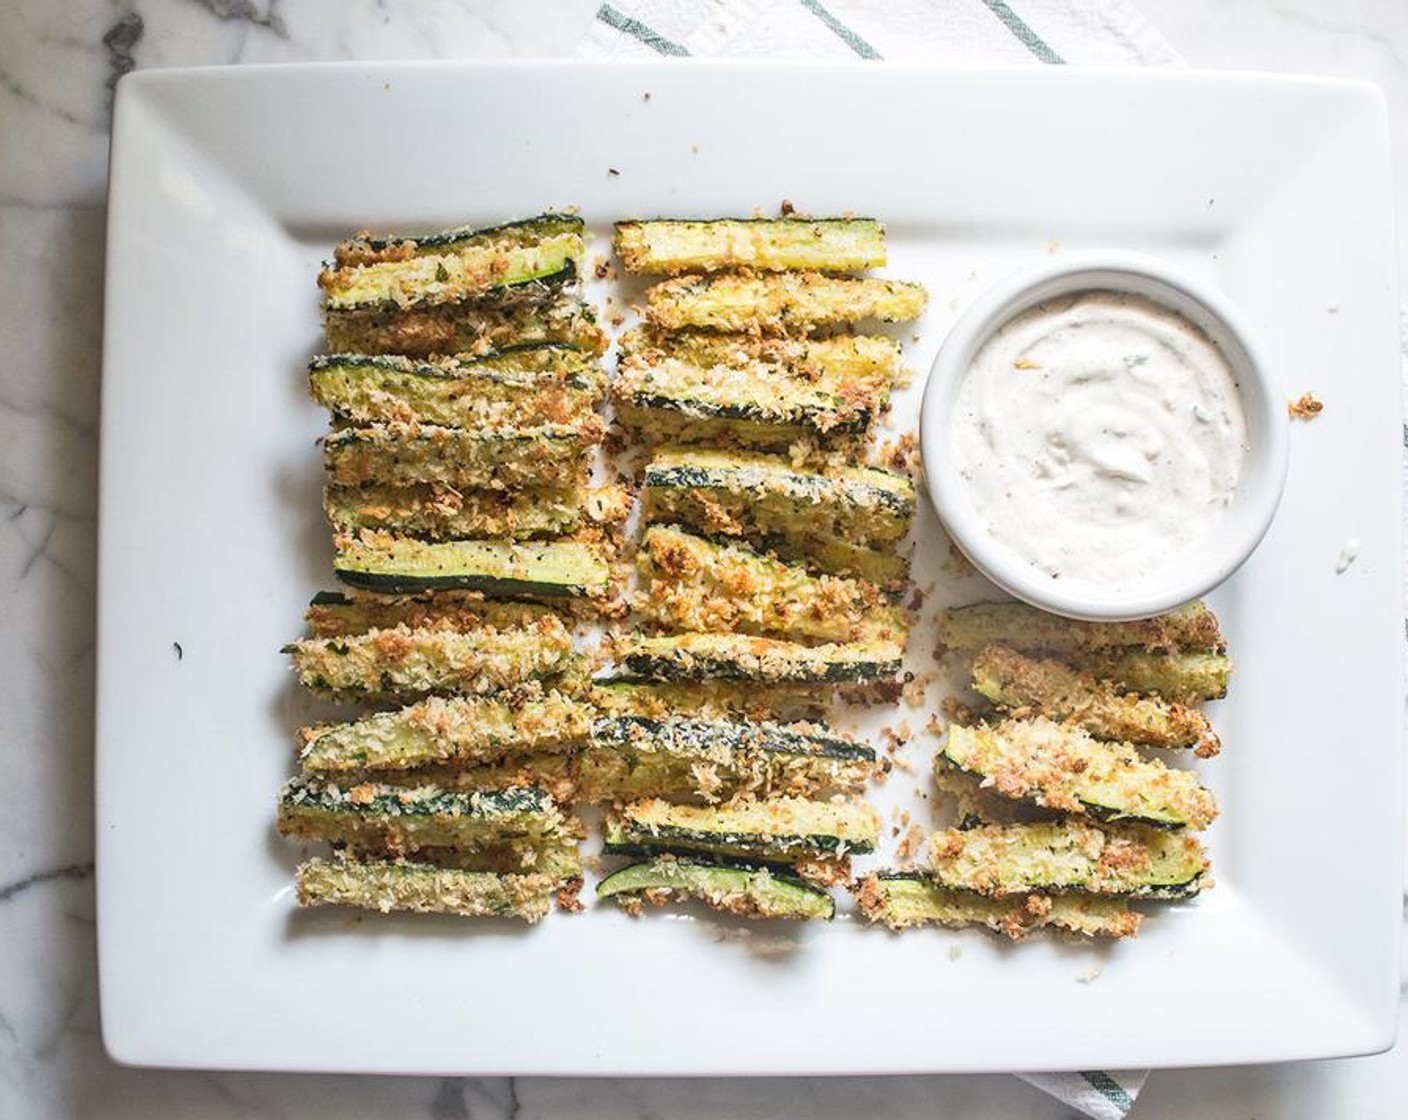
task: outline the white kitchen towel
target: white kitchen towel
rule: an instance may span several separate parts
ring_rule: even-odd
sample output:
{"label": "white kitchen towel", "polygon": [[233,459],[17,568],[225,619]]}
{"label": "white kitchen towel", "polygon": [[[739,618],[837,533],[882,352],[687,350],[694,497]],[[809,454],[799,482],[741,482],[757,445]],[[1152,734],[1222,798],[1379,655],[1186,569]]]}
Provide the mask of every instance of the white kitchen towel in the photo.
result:
{"label": "white kitchen towel", "polygon": [[[576,55],[583,58],[718,57],[831,60],[885,60],[955,64],[1000,63],[1182,66],[1181,58],[1136,9],[1122,0],[857,0],[623,0],[602,4]],[[1096,1120],[1122,1120],[1131,1109],[1149,1071],[1090,1071],[1074,1073],[1032,1073],[1016,1075]]]}
{"label": "white kitchen towel", "polygon": [[602,4],[590,30],[575,52],[581,57],[725,56],[825,60],[887,60],[944,63],[1034,63],[1100,65],[1182,65],[1179,56],[1138,11],[1123,0],[883,0],[671,0],[620,0]]}

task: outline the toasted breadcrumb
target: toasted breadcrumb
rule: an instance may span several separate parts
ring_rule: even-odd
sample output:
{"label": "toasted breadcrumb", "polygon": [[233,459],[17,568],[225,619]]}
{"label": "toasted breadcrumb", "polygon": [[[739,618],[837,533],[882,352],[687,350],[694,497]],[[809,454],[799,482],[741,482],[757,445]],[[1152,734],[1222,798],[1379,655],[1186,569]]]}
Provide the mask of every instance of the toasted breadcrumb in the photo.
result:
{"label": "toasted breadcrumb", "polygon": [[1315,398],[1309,390],[1297,400],[1288,404],[1288,411],[1291,418],[1307,421],[1314,419],[1324,408],[1323,403]]}

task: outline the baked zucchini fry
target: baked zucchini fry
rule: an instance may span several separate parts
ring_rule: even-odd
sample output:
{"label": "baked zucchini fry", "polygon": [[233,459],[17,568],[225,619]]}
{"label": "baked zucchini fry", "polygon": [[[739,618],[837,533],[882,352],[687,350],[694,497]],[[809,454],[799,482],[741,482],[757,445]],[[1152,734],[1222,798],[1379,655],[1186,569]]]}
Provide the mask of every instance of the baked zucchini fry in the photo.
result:
{"label": "baked zucchini fry", "polygon": [[[413,788],[429,785],[454,792],[499,791],[514,787],[530,787],[544,790],[559,804],[566,805],[577,799],[578,754],[570,753],[551,754],[511,752],[491,762],[466,766],[457,764],[427,766],[416,770],[378,772],[364,777],[386,785]],[[353,778],[347,777],[342,781],[351,782]],[[579,865],[573,874],[581,873]]]}
{"label": "baked zucchini fry", "polygon": [[628,357],[620,362],[611,392],[618,416],[625,424],[655,438],[678,442],[729,440],[751,447],[782,449],[799,440],[846,441],[863,435],[888,402],[889,383],[879,376],[842,382],[798,376],[784,367],[759,362],[744,366],[698,366],[671,358],[653,365]]}
{"label": "baked zucchini fry", "polygon": [[842,540],[817,537],[805,542],[773,536],[743,538],[754,548],[790,565],[798,566],[813,574],[850,577],[874,584],[892,598],[907,590],[910,573],[909,555],[893,549],[885,551],[854,545]]}
{"label": "baked zucchini fry", "polygon": [[681,805],[658,799],[644,799],[609,812],[604,823],[604,850],[611,854],[700,853],[738,858],[789,861],[819,857],[836,858],[873,851],[879,837],[880,817],[870,805],[859,801],[818,801],[786,796],[754,801],[740,801],[720,806]]}
{"label": "baked zucchini fry", "polygon": [[886,265],[884,227],[875,219],[813,219],[792,217],[777,219],[653,220],[616,222],[614,248],[628,273],[671,273],[742,268],[766,270],[806,269],[848,273]]}
{"label": "baked zucchini fry", "polygon": [[601,417],[590,415],[573,424],[547,424],[526,428],[461,428],[392,422],[335,431],[324,437],[324,464],[333,485],[358,486],[369,484],[405,485],[417,483],[435,483],[457,487],[490,489],[574,487],[585,483],[591,452],[603,436]]}
{"label": "baked zucchini fry", "polygon": [[352,541],[335,556],[334,568],[337,578],[350,586],[391,595],[437,590],[469,590],[496,597],[521,597],[555,599],[566,597],[599,597],[610,591],[611,568],[598,548],[576,541],[523,542],[485,541],[457,541],[430,543],[408,538],[385,538]]}
{"label": "baked zucchini fry", "polygon": [[631,680],[608,680],[594,683],[591,698],[598,710],[606,715],[647,717],[657,719],[678,715],[699,719],[740,718],[756,720],[816,720],[825,714],[824,700],[816,690],[790,686],[770,687],[747,681],[713,680],[666,682],[642,682]]}
{"label": "baked zucchini fry", "polygon": [[617,644],[617,656],[629,673],[642,679],[667,681],[744,680],[772,684],[813,684],[864,683],[892,680],[902,668],[903,645],[887,640],[832,644],[809,647],[795,643],[735,634],[686,634],[661,637],[633,637]]}
{"label": "baked zucchini fry", "polygon": [[997,896],[1040,891],[1073,891],[1147,899],[1184,899],[1199,893],[1210,864],[1200,842],[1190,834],[1138,825],[1091,826],[1073,819],[943,830],[931,836],[926,844],[930,874],[940,886]]}
{"label": "baked zucchini fry", "polygon": [[584,521],[592,491],[582,487],[545,491],[461,489],[438,483],[415,483],[406,485],[332,486],[325,488],[324,509],[335,532],[352,535],[365,530],[395,532],[430,540],[489,539],[523,540],[564,535],[577,529]]}
{"label": "baked zucchini fry", "polygon": [[652,325],[669,330],[700,328],[732,332],[789,333],[825,326],[838,326],[873,319],[888,322],[913,320],[923,313],[928,295],[922,284],[893,280],[829,276],[815,272],[756,273],[742,272],[683,276],[660,283],[647,292],[646,318]]}
{"label": "baked zucchini fry", "polygon": [[490,792],[459,793],[430,786],[411,788],[367,783],[345,787],[299,776],[286,783],[280,795],[277,824],[281,835],[350,844],[361,850],[383,850],[396,855],[428,848],[511,850],[519,854],[529,866],[539,848],[559,846],[573,838],[573,828],[544,790],[516,788]]}
{"label": "baked zucchini fry", "polygon": [[1156,652],[1206,651],[1224,652],[1226,647],[1215,614],[1200,601],[1191,602],[1160,616],[1128,622],[1087,622],[1068,619],[1017,602],[985,603],[943,611],[938,616],[940,649],[978,649],[995,643],[1025,652],[1044,652],[1062,655],[1133,651]]}
{"label": "baked zucchini fry", "polygon": [[591,733],[593,712],[589,705],[554,692],[538,697],[499,696],[478,698],[430,697],[398,711],[372,714],[355,722],[305,730],[299,758],[305,772],[323,774],[409,770],[430,765],[486,763],[513,752],[568,752],[584,744]]}
{"label": "baked zucchini fry", "polygon": [[390,355],[337,354],[314,357],[309,365],[310,394],[338,418],[364,424],[389,421],[418,422],[455,427],[533,427],[544,423],[571,424],[590,416],[605,390],[605,373],[594,359],[562,345],[523,345],[475,359],[447,358],[424,362]]}
{"label": "baked zucchini fry", "polygon": [[856,380],[867,385],[878,378],[892,386],[901,373],[900,346],[895,340],[883,335],[838,334],[825,338],[813,339],[697,330],[670,332],[646,326],[629,329],[619,338],[619,354],[653,366],[670,359],[702,367],[724,366],[742,368],[758,362],[786,367],[798,376],[841,383]]}
{"label": "baked zucchini fry", "polygon": [[597,898],[612,898],[624,909],[638,914],[644,901],[659,906],[674,900],[698,899],[715,910],[738,916],[806,920],[830,920],[835,914],[835,902],[829,893],[777,869],[664,857],[632,864],[607,876],[597,885]]}
{"label": "baked zucchini fry", "polygon": [[581,759],[580,794],[587,801],[629,800],[650,797],[697,799],[712,803],[741,793],[764,795],[783,794],[813,796],[832,791],[861,792],[875,767],[875,750],[816,725],[626,716],[599,718],[592,727],[591,742]]}
{"label": "baked zucchini fry", "polygon": [[355,267],[384,262],[393,262],[424,256],[435,256],[458,250],[498,246],[504,248],[536,245],[546,238],[567,233],[583,234],[585,221],[573,213],[545,212],[540,214],[485,227],[461,226],[427,234],[375,237],[365,231],[334,246],[334,265],[339,268]]}
{"label": "baked zucchini fry", "polygon": [[404,626],[414,629],[439,629],[474,631],[486,627],[520,627],[535,624],[550,612],[539,604],[494,602],[455,593],[440,593],[432,596],[392,597],[356,592],[350,594],[322,591],[314,596],[304,616],[313,638],[339,637]]}
{"label": "baked zucchini fry", "polygon": [[1097,741],[1082,729],[1064,726],[1043,717],[1009,720],[990,726],[951,725],[947,739],[936,754],[935,767],[951,766],[979,777],[1000,795],[1062,812],[1088,815],[1098,820],[1126,820],[1166,828],[1204,830],[1218,814],[1215,800],[1192,772],[1170,769],[1158,760],[1144,760],[1132,746]]}
{"label": "baked zucchini fry", "polygon": [[567,630],[558,617],[549,614],[536,623],[517,628],[486,628],[465,632],[443,629],[413,629],[403,626],[344,637],[304,639],[285,647],[302,684],[317,694],[334,700],[375,701],[439,694],[477,695],[505,690],[534,681],[552,683],[580,668]]}
{"label": "baked zucchini fry", "polygon": [[1165,748],[1192,748],[1199,757],[1216,756],[1221,745],[1206,716],[1196,708],[1126,692],[1055,660],[1030,658],[1004,646],[989,646],[980,651],[974,662],[971,679],[974,690],[999,706],[1010,710],[1033,709],[1054,719],[1078,725],[1097,738]]}
{"label": "baked zucchini fry", "polygon": [[1136,651],[1132,652],[1099,654],[1084,660],[1084,667],[1094,675],[1134,692],[1158,695],[1173,704],[1192,705],[1226,696],[1232,669],[1231,661],[1225,654],[1216,652],[1150,653]]}
{"label": "baked zucchini fry", "polygon": [[1051,928],[1092,937],[1128,938],[1137,934],[1142,918],[1121,899],[1077,894],[1055,895],[1031,894],[1024,897],[992,898],[966,891],[948,890],[919,874],[885,871],[860,880],[853,889],[860,910],[871,922],[882,923],[897,931],[927,925],[957,928],[978,925],[1020,941],[1035,929]]}
{"label": "baked zucchini fry", "polygon": [[806,552],[821,542],[836,541],[877,548],[895,543],[906,535],[915,512],[915,490],[907,477],[873,467],[844,467],[823,473],[794,467],[787,459],[753,454],[686,449],[660,450],[646,467],[644,495],[646,515],[650,521],[676,521],[713,535],[778,538]]}
{"label": "baked zucchini fry", "polygon": [[397,861],[359,862],[351,860],[312,859],[301,864],[296,871],[297,903],[302,907],[330,905],[347,906],[388,913],[392,911],[453,914],[468,917],[513,917],[533,924],[546,915],[559,881],[545,874],[500,874],[443,868],[430,864]]}
{"label": "baked zucchini fry", "polygon": [[439,354],[482,354],[518,344],[562,343],[597,358],[606,351],[609,339],[598,323],[596,309],[582,300],[562,296],[559,289],[529,284],[485,300],[406,309],[324,310],[324,327],[329,348],[339,352],[370,354],[397,354],[421,359]]}
{"label": "baked zucchini fry", "polygon": [[317,280],[329,309],[443,304],[473,298],[498,289],[552,279],[570,280],[578,274],[584,250],[582,219],[568,215],[547,214],[524,222],[481,230],[457,229],[418,238],[354,239],[337,246],[334,264],[323,269]]}
{"label": "baked zucchini fry", "polygon": [[677,630],[734,634],[742,633],[818,642],[887,639],[903,645],[908,627],[902,610],[887,602],[880,588],[865,581],[827,575],[809,575],[803,567],[785,564],[740,545],[719,544],[672,527],[656,525],[647,529],[637,559],[642,587],[636,607],[649,618]]}

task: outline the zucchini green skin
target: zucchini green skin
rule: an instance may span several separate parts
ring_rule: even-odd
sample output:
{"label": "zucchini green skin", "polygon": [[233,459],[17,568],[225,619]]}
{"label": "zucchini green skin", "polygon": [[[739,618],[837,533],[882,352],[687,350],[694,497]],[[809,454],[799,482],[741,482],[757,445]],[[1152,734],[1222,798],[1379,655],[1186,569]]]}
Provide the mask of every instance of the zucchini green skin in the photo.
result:
{"label": "zucchini green skin", "polygon": [[972,678],[973,689],[1002,708],[1037,710],[1055,719],[1074,722],[1097,738],[1163,748],[1193,748],[1200,758],[1217,754],[1221,745],[1206,716],[1194,708],[1153,697],[1133,694],[1051,659],[1031,659],[1005,646],[987,646],[974,659]]}
{"label": "zucchini green skin", "polygon": [[468,849],[511,846],[524,851],[563,841],[571,835],[569,824],[544,790],[520,788],[489,792],[460,793],[428,787],[412,789],[368,783],[348,788],[299,776],[287,782],[280,794],[277,823],[281,835],[346,843],[362,849],[383,850],[397,855],[427,848],[450,847]]}
{"label": "zucchini green skin", "polygon": [[835,914],[835,903],[831,895],[795,877],[764,867],[759,868],[666,858],[629,865],[604,878],[597,887],[597,897],[635,901],[664,902],[667,898],[698,899],[713,909],[739,916],[802,920],[830,920]]}
{"label": "zucchini green skin", "polygon": [[1098,827],[1071,820],[983,825],[939,832],[930,837],[927,846],[930,874],[941,887],[996,896],[1026,893],[1035,890],[1046,892],[1077,891],[1142,899],[1179,900],[1199,894],[1210,865],[1201,844],[1190,835],[1136,825],[1110,825]]}
{"label": "zucchini green skin", "polygon": [[1126,938],[1136,935],[1142,918],[1121,899],[1075,894],[1050,896],[1035,894],[998,899],[965,891],[951,891],[918,874],[889,872],[868,876],[854,886],[859,908],[871,922],[882,923],[897,931],[932,924],[956,929],[977,924],[1019,941],[1035,929],[1051,928],[1092,937]]}
{"label": "zucchini green skin", "polygon": [[337,430],[324,437],[324,461],[330,481],[337,486],[436,484],[482,489],[575,487],[585,483],[590,455],[604,432],[599,416],[591,415],[571,424],[546,424],[529,428],[493,428],[471,429],[393,422]]}
{"label": "zucchini green skin", "polygon": [[604,374],[594,361],[563,345],[522,346],[472,360],[446,358],[431,362],[386,355],[338,354],[315,357],[309,364],[310,394],[338,418],[364,424],[392,421],[415,422],[462,428],[524,427],[578,422],[591,415],[605,388]]}
{"label": "zucchini green skin", "polygon": [[371,714],[355,722],[308,730],[299,758],[305,773],[400,771],[435,765],[493,762],[512,752],[567,752],[584,744],[592,731],[592,708],[553,691],[543,696],[470,698],[431,697],[397,711]]}
{"label": "zucchini green skin", "polygon": [[902,669],[903,647],[889,640],[825,645],[809,647],[790,642],[731,634],[687,634],[664,637],[635,637],[621,644],[618,658],[630,674],[643,679],[667,681],[746,680],[774,684],[814,684],[865,683],[893,680]]}
{"label": "zucchini green skin", "polygon": [[873,808],[862,802],[811,801],[793,797],[775,797],[760,801],[736,802],[721,806],[691,806],[651,798],[625,805],[607,815],[604,827],[604,851],[614,854],[645,854],[665,852],[788,861],[818,857],[837,857],[872,852],[878,841],[880,819]]}
{"label": "zucchini green skin", "polygon": [[570,632],[554,615],[527,626],[466,631],[399,628],[341,637],[304,639],[285,647],[302,684],[317,694],[334,700],[375,701],[435,695],[481,695],[535,682],[560,685],[580,670],[579,659],[572,651]]}
{"label": "zucchini green skin", "polygon": [[656,285],[647,292],[646,321],[665,330],[697,328],[723,331],[780,334],[823,326],[838,326],[873,319],[889,322],[917,319],[927,304],[927,293],[921,284],[892,280],[840,277],[813,272],[779,273],[723,273],[681,276]]}
{"label": "zucchini green skin", "polygon": [[352,587],[389,594],[403,594],[440,590],[467,590],[493,597],[520,597],[554,599],[570,597],[602,597],[611,590],[611,567],[597,548],[577,541],[519,542],[489,541],[458,541],[430,543],[407,538],[390,538],[376,543],[353,542],[336,555],[333,568],[338,579]]}
{"label": "zucchini green skin", "polygon": [[497,293],[489,298],[439,306],[398,309],[324,310],[323,318],[328,347],[337,352],[404,355],[421,359],[440,354],[477,354],[495,351],[517,344],[563,343],[596,357],[604,354],[610,341],[598,323],[596,310],[582,300],[563,296],[559,289],[539,283]]}
{"label": "zucchini green skin", "polygon": [[875,753],[870,747],[832,735],[811,724],[788,726],[775,723],[618,715],[598,719],[592,727],[591,743],[581,758],[580,797],[588,801],[628,800],[649,797],[696,798],[710,803],[744,792],[767,796],[777,794],[814,795],[833,790],[861,792],[874,769]]}
{"label": "zucchini green skin", "polygon": [[995,644],[1026,652],[1044,652],[1060,655],[1107,653],[1122,655],[1126,652],[1169,653],[1192,651],[1224,652],[1226,647],[1216,616],[1199,600],[1153,618],[1128,622],[1085,622],[1063,618],[1020,603],[983,603],[943,611],[938,618],[941,649],[976,649]]}
{"label": "zucchini green skin", "polygon": [[360,235],[342,242],[335,247],[335,263],[341,266],[372,263],[378,259],[436,252],[448,247],[499,245],[531,245],[548,237],[574,233],[581,236],[585,229],[585,220],[574,214],[550,211],[529,217],[483,227],[462,226],[427,234],[378,237]]}
{"label": "zucchini green skin", "polygon": [[[326,266],[317,278],[327,307],[334,310],[390,306],[399,308],[459,302],[501,289],[536,283],[567,284],[578,276],[585,246],[580,230],[562,230],[531,239],[517,238],[445,241],[406,254],[392,250],[362,254],[356,262]],[[347,261],[351,254],[338,254]]]}
{"label": "zucchini green skin", "polygon": [[540,491],[459,489],[444,484],[416,483],[405,485],[330,486],[324,489],[324,508],[330,524],[337,533],[353,535],[365,530],[391,532],[434,541],[477,539],[529,540],[569,534],[581,526],[586,516],[587,489],[574,488]]}
{"label": "zucchini green skin", "polygon": [[1083,814],[1100,821],[1127,821],[1165,828],[1204,830],[1218,814],[1215,800],[1190,771],[1171,770],[1158,760],[1145,759],[1131,746],[1098,741],[1082,730],[1038,717],[1030,719],[1010,719],[988,727],[950,726],[948,737],[936,753],[936,766],[949,766],[991,781],[994,791],[1006,797],[1065,813]]}
{"label": "zucchini green skin", "polygon": [[651,521],[675,520],[710,534],[780,539],[808,554],[828,540],[878,548],[896,543],[906,535],[916,510],[915,490],[907,477],[872,467],[846,467],[825,473],[793,467],[789,459],[737,452],[702,450],[660,450],[646,468],[644,490],[647,515]]}
{"label": "zucchini green skin", "polygon": [[838,218],[814,219],[792,217],[776,219],[649,220],[616,222],[614,247],[628,273],[670,273],[741,268],[769,270],[805,269],[844,272],[883,267],[887,260],[883,227],[877,220]]}
{"label": "zucchini green skin", "polygon": [[880,587],[865,581],[827,575],[813,576],[800,566],[787,564],[737,544],[721,544],[671,526],[653,525],[646,531],[637,559],[643,588],[636,607],[649,618],[678,631],[742,633],[797,640],[832,642],[886,639],[903,644],[909,626],[902,610],[887,602]]}
{"label": "zucchini green skin", "polygon": [[383,597],[365,594],[348,595],[339,591],[320,591],[312,599],[304,617],[313,638],[343,637],[402,626],[412,629],[446,629],[472,633],[485,627],[514,628],[538,624],[549,612],[545,606],[518,602],[495,602],[453,593],[413,597]]}
{"label": "zucchini green skin", "polygon": [[545,874],[501,874],[442,868],[434,865],[401,861],[364,863],[347,860],[314,859],[301,863],[296,872],[297,903],[302,907],[333,905],[354,907],[384,913],[399,912],[452,914],[464,917],[510,917],[533,923],[545,916],[559,881]]}

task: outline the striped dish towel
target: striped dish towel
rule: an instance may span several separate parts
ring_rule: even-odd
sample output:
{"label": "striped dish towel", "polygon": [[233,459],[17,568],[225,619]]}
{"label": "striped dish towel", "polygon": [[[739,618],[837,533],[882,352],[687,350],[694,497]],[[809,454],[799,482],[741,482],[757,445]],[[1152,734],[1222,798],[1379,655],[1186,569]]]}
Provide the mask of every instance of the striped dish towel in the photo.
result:
{"label": "striped dish towel", "polygon": [[[853,0],[617,0],[602,4],[576,55],[585,58],[628,58],[714,56],[815,60],[889,60],[915,62],[1182,66],[1180,56],[1126,0]],[[1149,1071],[1088,1071],[1075,1073],[1029,1073],[1016,1075],[1096,1120],[1122,1120],[1131,1109]]]}

